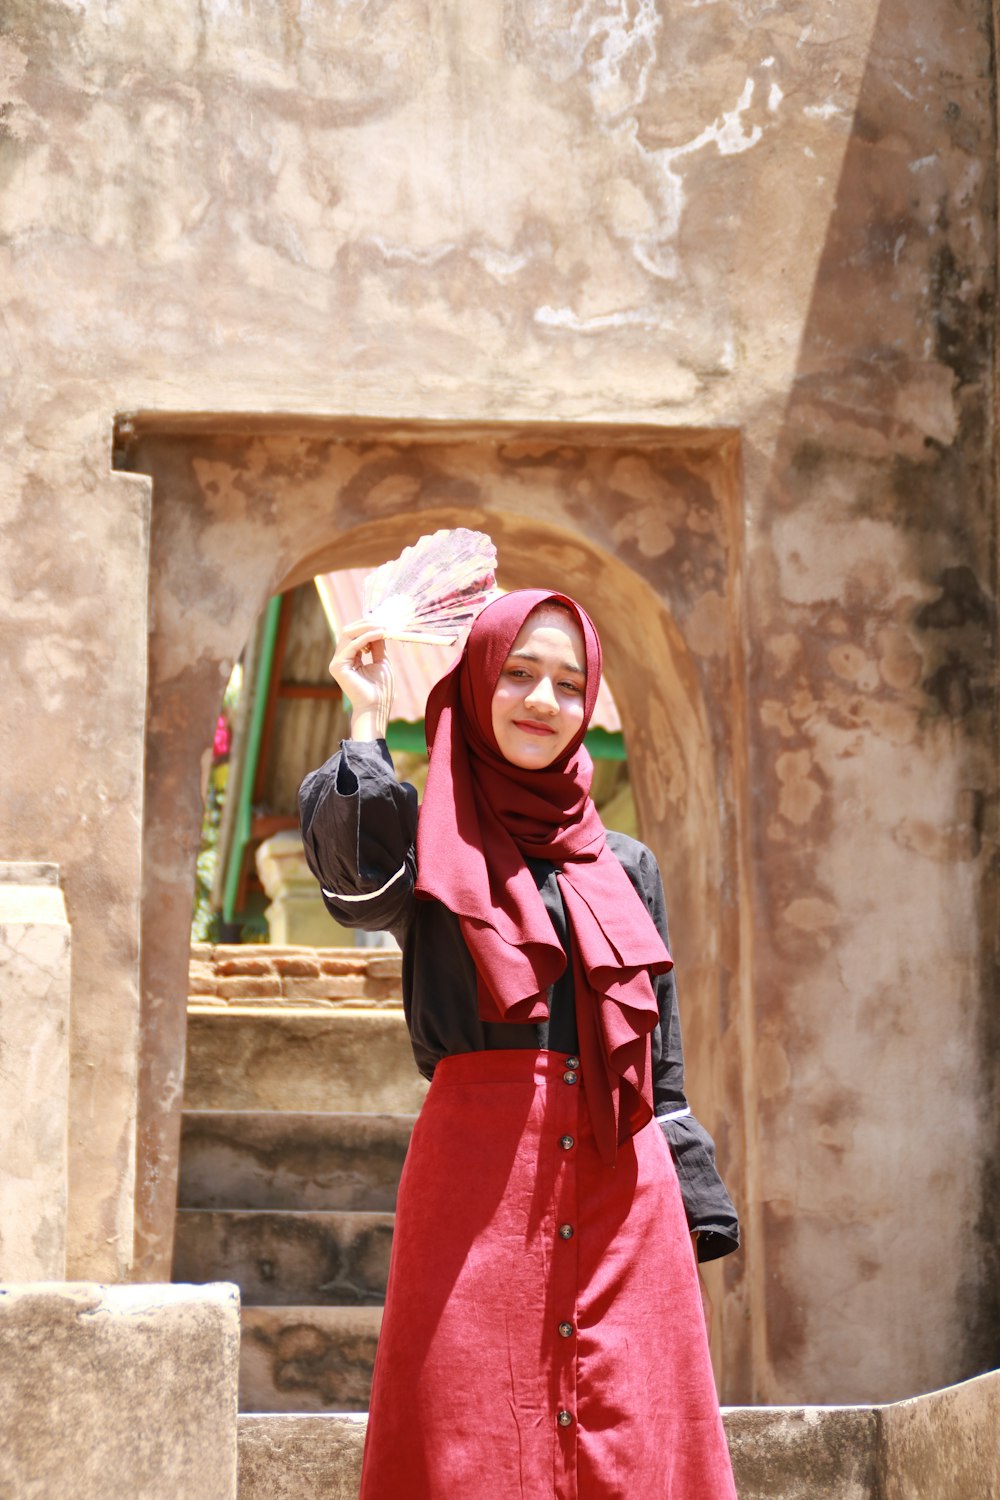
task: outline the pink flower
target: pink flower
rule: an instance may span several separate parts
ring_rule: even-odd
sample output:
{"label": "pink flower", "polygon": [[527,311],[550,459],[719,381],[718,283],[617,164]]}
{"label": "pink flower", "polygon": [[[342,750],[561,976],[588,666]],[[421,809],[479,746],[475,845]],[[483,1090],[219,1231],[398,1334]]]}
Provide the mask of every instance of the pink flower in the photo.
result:
{"label": "pink flower", "polygon": [[224,758],[229,754],[231,741],[230,729],[224,715],[219,715],[216,724],[213,743],[213,758],[217,760]]}

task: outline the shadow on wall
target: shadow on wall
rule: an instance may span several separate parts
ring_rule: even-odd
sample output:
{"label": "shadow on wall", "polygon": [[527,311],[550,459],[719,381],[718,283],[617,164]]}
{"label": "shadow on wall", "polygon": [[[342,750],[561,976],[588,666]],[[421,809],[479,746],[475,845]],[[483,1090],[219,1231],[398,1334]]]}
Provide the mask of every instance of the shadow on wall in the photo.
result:
{"label": "shadow on wall", "polygon": [[[699,1112],[715,1131],[728,1179],[741,1198],[746,1166],[743,1009],[745,953],[740,952],[740,819],[745,761],[742,703],[737,445],[731,436],[606,429],[453,431],[430,428],[242,419],[238,428],[135,417],[120,435],[120,465],[153,476],[150,672],[144,853],[143,978],[137,1276],[169,1275],[184,1047],[186,980],[194,863],[201,824],[203,778],[222,686],[264,600],[334,567],[371,567],[430,529],[458,524],[481,526],[497,541],[503,587],[549,584],[578,594],[599,625],[629,748],[639,825],[663,866],[683,984],[689,1069]],[[728,1291],[731,1333],[725,1334],[725,1387],[734,1396],[750,1388],[746,1305],[750,1296],[745,1256]]]}
{"label": "shadow on wall", "polygon": [[[772,1399],[884,1400],[966,1377],[993,1364],[1000,1323],[996,1175],[996,873],[982,829],[996,790],[995,496],[990,445],[994,271],[991,8],[978,0],[922,5],[886,0],[879,7],[786,405],[750,487],[765,496],[769,550],[750,601],[751,678],[769,688],[755,708],[753,784],[778,815],[759,827],[754,851],[758,1029],[762,1049],[783,1061],[794,1046],[810,1060],[807,1078],[775,1067],[759,1126],[773,1147],[763,1230],[768,1270],[786,1294],[768,1310],[769,1364],[779,1372]],[[845,1380],[841,1341],[845,1327],[881,1330]]]}

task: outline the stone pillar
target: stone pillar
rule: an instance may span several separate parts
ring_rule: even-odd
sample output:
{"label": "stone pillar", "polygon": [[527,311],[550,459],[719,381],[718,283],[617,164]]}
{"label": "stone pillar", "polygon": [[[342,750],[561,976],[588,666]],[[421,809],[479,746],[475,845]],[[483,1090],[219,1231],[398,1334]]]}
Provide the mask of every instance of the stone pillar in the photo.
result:
{"label": "stone pillar", "polygon": [[55,864],[1,863],[0,868],[0,1142],[0,1280],[62,1280],[66,1272],[68,1083],[69,1079],[70,931]]}
{"label": "stone pillar", "polygon": [[318,883],[307,865],[300,835],[296,830],[279,832],[262,843],[256,853],[257,870],[270,902],[266,912],[270,930],[270,943],[280,946],[303,945],[321,947],[353,946],[355,939],[353,931],[342,927],[334,921],[325,908]]}
{"label": "stone pillar", "polygon": [[235,1500],[239,1310],[237,1288],[226,1284],[101,1286],[91,1283],[0,1286],[0,1495],[45,1500]]}

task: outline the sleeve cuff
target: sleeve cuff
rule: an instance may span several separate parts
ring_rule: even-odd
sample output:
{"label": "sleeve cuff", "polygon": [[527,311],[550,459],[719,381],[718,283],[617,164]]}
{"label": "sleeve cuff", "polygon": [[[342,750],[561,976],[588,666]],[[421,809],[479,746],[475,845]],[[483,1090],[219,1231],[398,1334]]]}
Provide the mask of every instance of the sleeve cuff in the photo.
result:
{"label": "sleeve cuff", "polygon": [[697,1254],[699,1262],[710,1261],[739,1248],[739,1229],[737,1213],[716,1168],[714,1144],[705,1129],[685,1106],[673,1110],[667,1109],[657,1117],[674,1161],[689,1228],[698,1231]]}
{"label": "sleeve cuff", "polygon": [[740,1244],[738,1230],[728,1231],[712,1227],[691,1226],[698,1229],[698,1238],[695,1244],[696,1255],[699,1264],[708,1262],[739,1250]]}

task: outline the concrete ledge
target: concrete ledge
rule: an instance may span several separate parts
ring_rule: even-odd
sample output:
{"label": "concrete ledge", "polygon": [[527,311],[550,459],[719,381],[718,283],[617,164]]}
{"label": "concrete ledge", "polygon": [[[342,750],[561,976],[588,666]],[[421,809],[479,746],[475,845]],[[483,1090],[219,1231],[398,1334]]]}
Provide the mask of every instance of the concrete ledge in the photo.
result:
{"label": "concrete ledge", "polygon": [[239,1500],[356,1500],[360,1480],[361,1462],[367,1419],[365,1414],[297,1415],[251,1415],[239,1417]]}
{"label": "concrete ledge", "polygon": [[724,1409],[723,1416],[740,1500],[876,1500],[877,1409],[868,1407],[820,1408],[750,1407]]}
{"label": "concrete ledge", "polygon": [[[989,1500],[1000,1493],[1000,1370],[939,1392],[882,1407],[754,1407],[722,1410],[740,1500],[914,1500]],[[356,1500],[367,1416],[340,1414],[240,1416],[239,1423],[239,1500]]]}
{"label": "concrete ledge", "polygon": [[239,1313],[236,1288],[223,1284],[203,1286],[138,1285],[106,1287],[89,1283],[35,1283],[0,1287],[0,1495],[17,1500],[209,1500],[236,1500],[236,1414]]}
{"label": "concrete ledge", "polygon": [[30,887],[44,885],[55,887],[59,886],[59,867],[57,863],[37,861],[0,861],[0,885],[10,884],[23,887]]}
{"label": "concrete ledge", "polygon": [[989,1500],[1000,1495],[1000,1370],[950,1388],[881,1408],[879,1469],[883,1483],[877,1500],[962,1500]]}
{"label": "concrete ledge", "polygon": [[884,1406],[785,1408],[780,1407],[730,1408],[723,1412],[740,1500],[914,1500],[989,1500],[1000,1493],[1000,1370],[948,1388]]}

